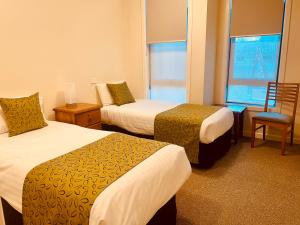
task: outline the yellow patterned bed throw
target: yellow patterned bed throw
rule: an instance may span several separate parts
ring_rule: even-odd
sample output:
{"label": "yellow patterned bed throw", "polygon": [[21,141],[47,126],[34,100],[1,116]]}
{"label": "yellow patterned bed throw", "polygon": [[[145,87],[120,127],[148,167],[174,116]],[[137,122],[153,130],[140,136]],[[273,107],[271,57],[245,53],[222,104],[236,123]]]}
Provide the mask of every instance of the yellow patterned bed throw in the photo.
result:
{"label": "yellow patterned bed throw", "polygon": [[221,107],[217,106],[213,106],[193,104],[183,104],[176,107],[161,113],[156,116],[154,126],[154,139],[160,141],[168,142],[174,144],[184,147],[187,155],[191,163],[198,163],[199,145],[199,134],[201,125],[204,119],[208,117],[220,109]]}
{"label": "yellow patterned bed throw", "polygon": [[118,133],[114,133],[93,143],[87,145],[81,148],[46,162],[36,167],[29,172],[26,177],[23,188],[23,204],[22,208],[24,225],[61,224],[89,224],[90,209],[98,195],[108,186],[124,174],[166,145],[168,144],[151,140],[142,139]]}

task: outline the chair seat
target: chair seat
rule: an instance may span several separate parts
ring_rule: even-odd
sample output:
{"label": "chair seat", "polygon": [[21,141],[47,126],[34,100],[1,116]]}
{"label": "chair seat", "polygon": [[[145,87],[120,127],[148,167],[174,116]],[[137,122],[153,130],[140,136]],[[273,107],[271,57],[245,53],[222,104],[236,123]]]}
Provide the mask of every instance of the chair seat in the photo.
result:
{"label": "chair seat", "polygon": [[283,114],[274,112],[263,112],[256,114],[253,118],[266,121],[272,122],[276,122],[289,124],[292,123],[292,117],[288,115]]}

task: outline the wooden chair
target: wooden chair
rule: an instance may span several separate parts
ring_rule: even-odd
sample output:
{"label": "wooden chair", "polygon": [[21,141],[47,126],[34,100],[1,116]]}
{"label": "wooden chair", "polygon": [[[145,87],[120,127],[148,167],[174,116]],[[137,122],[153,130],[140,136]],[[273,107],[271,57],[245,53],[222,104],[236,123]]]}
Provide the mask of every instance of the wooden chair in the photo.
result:
{"label": "wooden chair", "polygon": [[[263,128],[263,140],[265,140],[266,134],[266,126],[269,126],[281,129],[282,136],[281,141],[281,154],[285,156],[285,147],[287,135],[290,133],[291,135],[291,145],[293,145],[294,128],[295,118],[297,107],[299,89],[300,83],[286,83],[268,82],[266,98],[264,109],[264,112],[259,113],[255,115],[252,119],[252,133],[251,146],[253,149],[255,142],[255,134],[257,129]],[[269,101],[275,101],[277,105],[277,103],[285,104],[292,108],[292,115],[288,115],[280,113],[274,112],[268,112]],[[256,127],[257,124],[262,126]]]}

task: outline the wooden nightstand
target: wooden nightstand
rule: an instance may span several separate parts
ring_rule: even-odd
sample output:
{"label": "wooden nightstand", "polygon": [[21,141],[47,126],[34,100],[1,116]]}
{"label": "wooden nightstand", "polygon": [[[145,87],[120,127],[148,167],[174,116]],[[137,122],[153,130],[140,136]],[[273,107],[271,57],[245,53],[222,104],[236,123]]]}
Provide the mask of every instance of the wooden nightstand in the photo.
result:
{"label": "wooden nightstand", "polygon": [[73,107],[65,107],[67,106],[58,107],[54,108],[56,121],[62,122],[79,125],[80,126],[95,129],[101,129],[101,119],[100,106],[95,104],[79,103],[78,103]]}

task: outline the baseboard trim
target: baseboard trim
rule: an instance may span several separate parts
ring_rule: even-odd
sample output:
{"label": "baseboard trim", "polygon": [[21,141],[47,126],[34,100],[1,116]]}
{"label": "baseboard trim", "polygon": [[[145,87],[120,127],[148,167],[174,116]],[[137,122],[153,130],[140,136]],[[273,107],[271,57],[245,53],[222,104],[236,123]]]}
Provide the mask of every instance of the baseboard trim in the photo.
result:
{"label": "baseboard trim", "polygon": [[[280,135],[272,134],[267,134],[266,132],[266,139],[269,140],[281,142],[281,137]],[[251,130],[245,130],[244,132],[244,136],[247,137],[251,137]],[[263,135],[262,132],[258,132],[257,130],[256,134],[256,138],[261,139],[263,139]],[[300,144],[300,137],[294,137],[294,143],[296,144]],[[288,143],[290,140],[290,136],[288,136],[287,141]]]}

